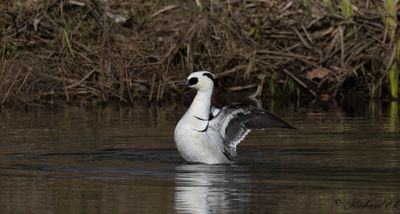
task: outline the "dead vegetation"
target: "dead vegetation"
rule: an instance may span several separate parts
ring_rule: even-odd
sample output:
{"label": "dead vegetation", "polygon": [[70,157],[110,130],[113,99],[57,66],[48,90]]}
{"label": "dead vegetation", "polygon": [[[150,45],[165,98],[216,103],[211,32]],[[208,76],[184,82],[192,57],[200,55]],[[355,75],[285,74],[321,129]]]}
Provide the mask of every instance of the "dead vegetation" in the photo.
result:
{"label": "dead vegetation", "polygon": [[0,104],[26,104],[63,101],[72,102],[84,102],[118,100],[125,103],[142,100],[159,101],[178,95],[183,91],[175,85],[189,73],[196,70],[210,70],[218,75],[220,87],[232,91],[255,90],[258,82],[264,82],[263,95],[292,97],[309,96],[324,99],[343,98],[356,95],[363,97],[388,97],[388,70],[394,59],[395,45],[388,38],[384,21],[385,15],[381,1],[351,1],[352,16],[346,19],[341,13],[341,1],[330,1],[330,7],[320,1],[234,1],[184,1],[164,0],[136,1],[120,0],[116,1],[98,0],[21,0],[0,4],[1,63],[0,74]]}

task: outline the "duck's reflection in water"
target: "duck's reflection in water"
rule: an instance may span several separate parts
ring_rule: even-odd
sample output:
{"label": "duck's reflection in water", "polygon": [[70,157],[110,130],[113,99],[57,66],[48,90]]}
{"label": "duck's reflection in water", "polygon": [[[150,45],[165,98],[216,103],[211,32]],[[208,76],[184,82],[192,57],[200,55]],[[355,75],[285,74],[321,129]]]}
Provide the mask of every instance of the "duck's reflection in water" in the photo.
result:
{"label": "duck's reflection in water", "polygon": [[240,192],[240,186],[245,184],[248,179],[247,177],[242,175],[235,178],[235,174],[238,173],[233,165],[215,165],[193,164],[185,164],[176,167],[175,186],[175,209],[177,213],[224,213],[233,210],[238,211],[246,206],[248,199],[247,195]]}

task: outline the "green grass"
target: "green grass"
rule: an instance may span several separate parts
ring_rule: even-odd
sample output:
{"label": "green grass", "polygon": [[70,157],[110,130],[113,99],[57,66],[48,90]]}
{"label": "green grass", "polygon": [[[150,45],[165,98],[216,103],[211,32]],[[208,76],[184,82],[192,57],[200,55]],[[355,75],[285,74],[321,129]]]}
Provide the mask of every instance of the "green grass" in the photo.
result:
{"label": "green grass", "polygon": [[323,0],[323,1],[325,5],[329,10],[332,14],[336,14],[336,11],[333,5],[333,4],[332,0]]}
{"label": "green grass", "polygon": [[396,101],[392,101],[390,107],[390,123],[389,127],[391,132],[396,132],[398,128],[399,118],[399,107],[398,109],[399,103]]}
{"label": "green grass", "polygon": [[395,45],[395,58],[393,61],[392,65],[390,65],[389,74],[389,78],[390,90],[392,99],[398,99],[398,86],[399,76],[400,48],[400,39],[398,39],[396,37],[397,19],[397,15],[396,0],[385,0],[385,9],[387,13],[385,17],[385,24],[387,29],[388,39],[389,37],[391,43]]}
{"label": "green grass", "polygon": [[387,28],[388,32],[388,37],[393,40],[394,40],[396,32],[397,25],[396,14],[397,10],[396,5],[396,0],[385,0],[385,8],[386,12],[385,19],[385,24]]}
{"label": "green grass", "polygon": [[393,99],[398,99],[398,87],[399,71],[399,67],[397,62],[394,62],[391,67],[389,71],[389,75],[390,89],[391,95]]}
{"label": "green grass", "polygon": [[342,0],[342,14],[346,20],[351,18],[352,14],[352,9],[351,7],[350,0]]}

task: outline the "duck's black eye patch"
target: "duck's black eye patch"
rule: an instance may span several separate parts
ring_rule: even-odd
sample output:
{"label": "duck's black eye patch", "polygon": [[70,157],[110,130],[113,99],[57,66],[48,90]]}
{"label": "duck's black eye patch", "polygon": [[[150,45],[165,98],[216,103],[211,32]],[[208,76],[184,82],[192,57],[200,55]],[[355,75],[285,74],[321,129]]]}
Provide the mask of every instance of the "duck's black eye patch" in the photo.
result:
{"label": "duck's black eye patch", "polygon": [[208,73],[204,73],[203,76],[207,76],[209,78],[215,83],[215,80],[212,74]]}
{"label": "duck's black eye patch", "polygon": [[194,85],[198,82],[198,78],[194,77],[192,78],[190,78],[189,81],[189,85]]}

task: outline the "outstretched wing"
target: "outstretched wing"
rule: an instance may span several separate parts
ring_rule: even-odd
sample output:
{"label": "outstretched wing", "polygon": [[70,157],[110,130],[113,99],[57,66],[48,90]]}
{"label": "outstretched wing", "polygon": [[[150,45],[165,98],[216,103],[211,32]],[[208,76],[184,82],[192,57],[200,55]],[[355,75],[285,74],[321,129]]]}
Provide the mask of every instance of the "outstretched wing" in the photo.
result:
{"label": "outstretched wing", "polygon": [[225,155],[230,159],[234,159],[236,156],[236,147],[245,137],[252,129],[275,128],[295,128],[289,124],[273,114],[267,111],[250,106],[238,104],[226,106],[220,110],[218,114],[210,121],[209,127],[215,130],[220,132],[224,146],[225,151]]}

